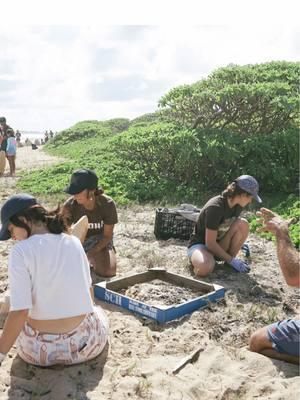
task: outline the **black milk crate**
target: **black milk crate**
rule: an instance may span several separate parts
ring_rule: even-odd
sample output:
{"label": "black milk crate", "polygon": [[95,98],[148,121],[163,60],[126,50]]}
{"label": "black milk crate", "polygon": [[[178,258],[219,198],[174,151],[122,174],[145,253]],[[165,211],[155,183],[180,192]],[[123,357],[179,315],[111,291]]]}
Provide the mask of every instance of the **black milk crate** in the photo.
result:
{"label": "black milk crate", "polygon": [[157,208],[156,211],[155,221],[154,232],[156,238],[166,240],[170,238],[177,238],[181,239],[188,240],[193,231],[195,224],[195,222],[187,219],[181,215],[177,212],[169,209],[163,208]]}

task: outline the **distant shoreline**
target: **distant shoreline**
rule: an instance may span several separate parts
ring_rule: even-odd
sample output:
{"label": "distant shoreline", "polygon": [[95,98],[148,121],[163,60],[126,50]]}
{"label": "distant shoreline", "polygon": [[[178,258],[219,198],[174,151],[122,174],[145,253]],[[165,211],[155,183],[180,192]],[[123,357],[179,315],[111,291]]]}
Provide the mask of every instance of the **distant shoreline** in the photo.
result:
{"label": "distant shoreline", "polygon": [[24,142],[27,138],[32,141],[34,141],[36,139],[41,139],[45,137],[43,132],[38,132],[24,131],[20,131],[21,135],[21,142]]}

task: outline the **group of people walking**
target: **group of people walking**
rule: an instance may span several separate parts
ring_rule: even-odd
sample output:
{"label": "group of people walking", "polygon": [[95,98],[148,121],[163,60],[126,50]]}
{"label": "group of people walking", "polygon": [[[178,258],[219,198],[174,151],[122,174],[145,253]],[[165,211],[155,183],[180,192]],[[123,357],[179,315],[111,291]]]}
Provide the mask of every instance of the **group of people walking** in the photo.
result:
{"label": "group of people walking", "polygon": [[16,159],[17,143],[14,131],[6,122],[6,117],[0,117],[0,176],[3,176],[5,169],[6,163],[6,159],[8,160],[10,171],[10,176],[15,176],[16,166],[15,161]]}
{"label": "group of people walking", "polygon": [[[80,169],[73,173],[65,192],[71,195],[62,206],[50,211],[46,210],[35,198],[27,194],[18,194],[11,197],[2,205],[0,240],[7,240],[11,238],[17,241],[10,253],[8,266],[10,293],[10,310],[0,340],[0,364],[16,340],[18,353],[26,362],[36,365],[73,364],[89,360],[101,353],[108,339],[108,321],[102,308],[94,306],[90,267],[101,277],[111,277],[117,274],[116,252],[113,241],[114,226],[118,221],[116,206],[112,198],[106,195],[98,184],[98,176],[90,169]],[[239,217],[242,211],[253,199],[262,202],[258,195],[259,187],[256,179],[248,175],[242,175],[236,179],[219,195],[209,200],[202,209],[188,248],[188,256],[197,276],[205,276],[212,272],[217,259],[229,264],[235,272],[244,273],[249,272],[249,265],[237,256],[248,235],[249,229],[247,221]],[[292,326],[287,322],[282,322],[280,327],[276,326],[277,335],[271,334],[267,329],[261,345],[261,336],[252,340],[252,350],[262,352],[266,349],[273,349],[272,357],[280,354],[284,360],[298,356],[296,346],[286,346],[286,342],[296,342],[295,335],[300,325],[297,321]],[[263,212],[263,216],[269,224],[273,215]]]}

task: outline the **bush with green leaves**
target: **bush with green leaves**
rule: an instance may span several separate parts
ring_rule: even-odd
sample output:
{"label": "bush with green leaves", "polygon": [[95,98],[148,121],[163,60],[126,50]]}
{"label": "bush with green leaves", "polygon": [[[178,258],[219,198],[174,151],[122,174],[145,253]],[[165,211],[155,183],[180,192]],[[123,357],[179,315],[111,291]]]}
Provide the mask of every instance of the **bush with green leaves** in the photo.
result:
{"label": "bush with green leaves", "polygon": [[[252,136],[246,139],[234,132],[215,130],[198,130],[178,129],[175,125],[168,123],[160,123],[141,128],[132,127],[118,135],[98,135],[68,142],[64,144],[55,142],[48,146],[48,150],[54,154],[69,158],[72,162],[68,165],[95,169],[111,192],[129,201],[158,201],[184,198],[188,201],[197,199],[202,193],[222,190],[228,182],[245,173],[256,176],[263,192],[273,192],[292,193],[297,190],[298,170],[298,132],[294,129],[268,135]],[[66,174],[70,167],[66,169],[52,167],[54,185],[39,179],[34,182],[29,175],[24,177],[20,183],[25,188],[25,183],[37,192],[46,189],[55,192],[60,190],[58,173]]]}
{"label": "bush with green leaves", "polygon": [[160,99],[159,104],[163,113],[171,120],[184,127],[193,128],[216,128],[239,132],[243,136],[247,137],[254,134],[262,133],[266,134],[287,129],[299,119],[299,85],[300,63],[280,61],[254,65],[230,65],[216,70],[207,78],[190,85],[183,85],[172,89]]}
{"label": "bush with green leaves", "polygon": [[[297,188],[298,172],[298,130],[292,129],[270,135],[251,136],[246,139],[234,132],[218,130],[197,130],[179,129],[173,124],[162,123],[154,125],[149,128],[130,129],[112,140],[111,145],[119,159],[124,160],[124,165],[130,165],[129,176],[135,176],[135,184],[128,193],[135,192],[135,198],[142,200],[154,200],[166,196],[165,190],[171,190],[170,196],[179,195],[191,190],[205,192],[213,190],[219,191],[223,189],[226,184],[240,175],[245,173],[255,176],[260,183],[262,190],[268,192],[279,190],[286,193],[294,192]],[[145,191],[140,199],[138,193],[143,191],[143,185]]]}
{"label": "bush with green leaves", "polygon": [[111,135],[116,134],[125,130],[129,127],[129,119],[121,118],[104,121],[99,121],[95,120],[87,121],[83,121],[79,122],[72,127],[68,129],[62,131],[49,141],[47,145],[49,148],[53,147],[55,148],[59,146],[77,141],[81,139],[85,139],[93,137],[103,138]]}

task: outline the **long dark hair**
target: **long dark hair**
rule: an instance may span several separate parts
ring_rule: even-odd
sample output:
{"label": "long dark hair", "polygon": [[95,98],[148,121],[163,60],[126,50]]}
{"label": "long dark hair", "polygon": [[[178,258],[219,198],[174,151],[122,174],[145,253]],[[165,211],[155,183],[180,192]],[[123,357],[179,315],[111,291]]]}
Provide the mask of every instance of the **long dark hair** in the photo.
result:
{"label": "long dark hair", "polygon": [[222,193],[222,196],[225,198],[235,198],[233,197],[243,194],[247,194],[249,197],[250,195],[250,194],[244,190],[239,187],[236,182],[237,181],[232,181]]}
{"label": "long dark hair", "polygon": [[94,191],[95,196],[100,195],[104,193],[104,189],[103,191],[102,187],[98,187],[95,191],[95,193]]}
{"label": "long dark hair", "polygon": [[62,215],[60,205],[55,210],[49,211],[42,206],[38,204],[17,213],[10,218],[10,222],[16,226],[20,227],[25,229],[29,238],[31,235],[31,229],[26,223],[21,220],[21,217],[23,217],[28,221],[35,223],[42,223],[46,226],[50,233],[59,234],[63,232],[68,233],[68,227],[65,216]]}

